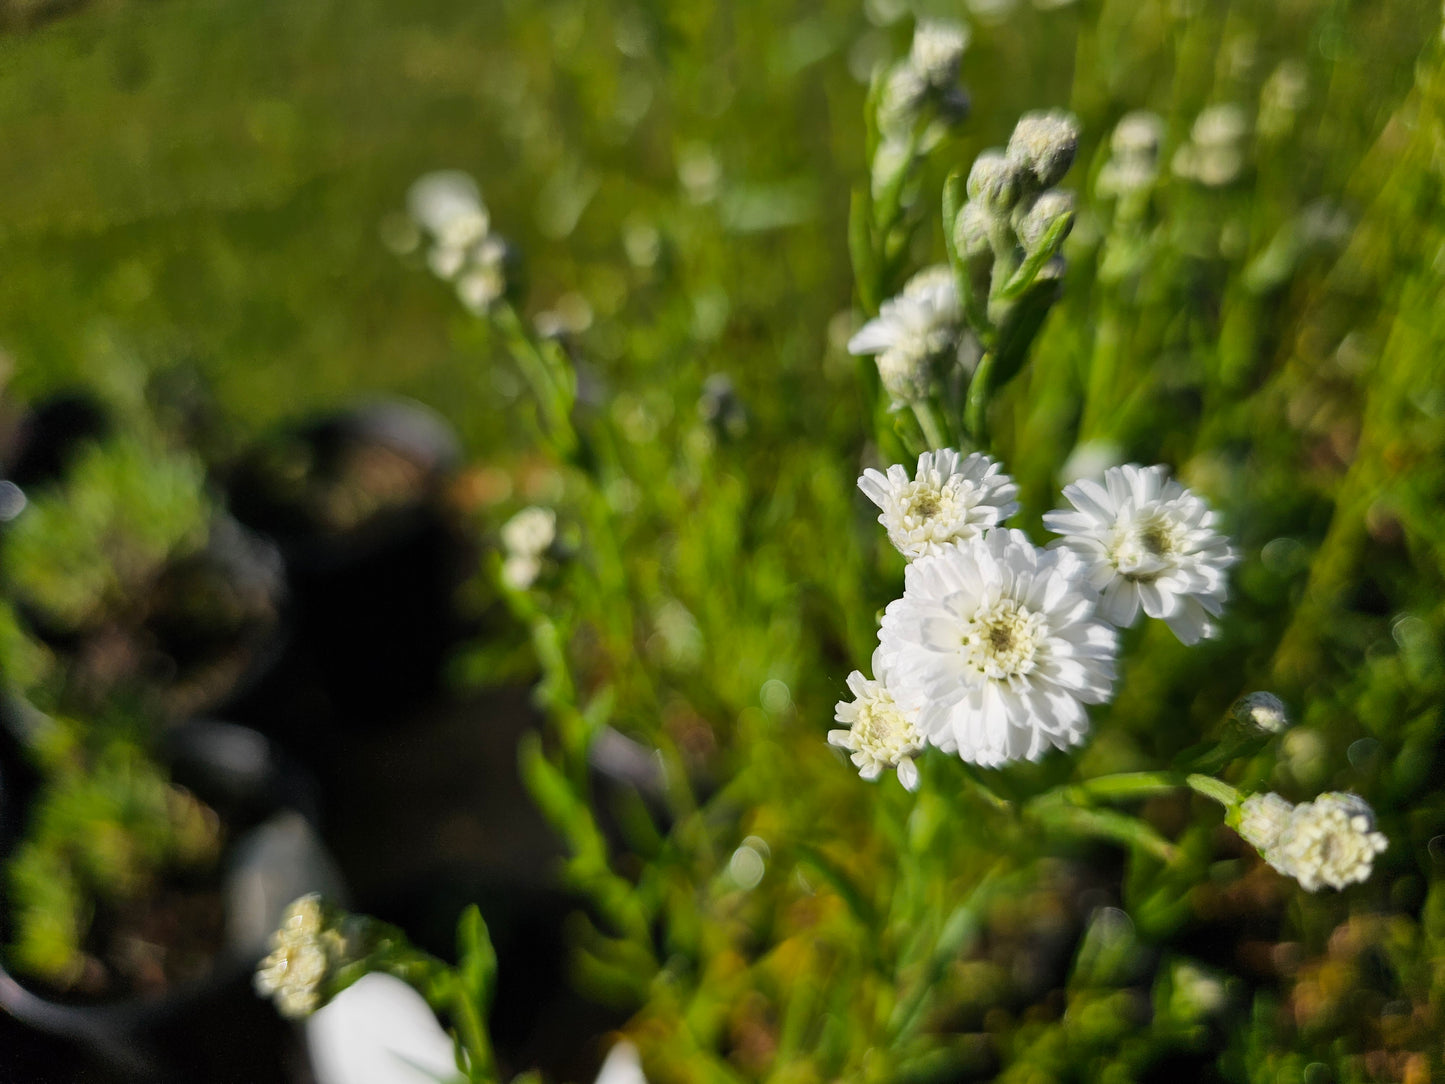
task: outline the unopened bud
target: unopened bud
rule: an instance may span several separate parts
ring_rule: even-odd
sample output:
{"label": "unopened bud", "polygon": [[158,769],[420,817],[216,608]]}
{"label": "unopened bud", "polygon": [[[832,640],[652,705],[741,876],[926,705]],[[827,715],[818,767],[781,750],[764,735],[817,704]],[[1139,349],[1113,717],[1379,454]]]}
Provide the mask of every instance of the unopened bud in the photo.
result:
{"label": "unopened bud", "polygon": [[1160,117],[1146,110],[1139,110],[1128,113],[1120,120],[1111,137],[1111,149],[1116,156],[1157,159],[1164,136],[1164,123]]}
{"label": "unopened bud", "polygon": [[968,202],[961,208],[955,220],[954,233],[954,241],[957,251],[969,257],[982,255],[990,251],[989,236],[989,226],[992,218],[980,203]]}
{"label": "unopened bud", "polygon": [[1241,724],[1262,733],[1277,734],[1287,730],[1291,724],[1285,704],[1275,694],[1265,691],[1256,691],[1240,698],[1231,709],[1231,716]]}
{"label": "unopened bud", "polygon": [[898,138],[905,137],[918,120],[928,97],[929,85],[925,78],[906,60],[894,65],[884,81],[879,97],[878,112],[878,123],[881,130]]}
{"label": "unopened bud", "polygon": [[961,23],[944,20],[920,19],[916,26],[912,43],[909,63],[929,86],[940,90],[952,84],[958,79],[962,57],[969,40],[969,29]]}
{"label": "unopened bud", "polygon": [[877,364],[881,383],[896,408],[928,398],[931,389],[932,373],[931,358],[921,350],[905,345],[888,349],[878,355]]}
{"label": "unopened bud", "polygon": [[995,216],[1006,213],[1012,209],[1019,199],[1021,187],[1018,165],[1000,151],[990,150],[983,152],[975,159],[966,183],[966,191],[970,201],[980,204],[985,212]]}
{"label": "unopened bud", "polygon": [[1072,115],[1059,111],[1026,113],[1017,124],[1008,144],[1007,153],[1035,187],[1048,188],[1059,182],[1071,166],[1076,153],[1079,137],[1079,125]]}
{"label": "unopened bud", "polygon": [[1055,189],[1049,189],[1026,204],[1021,203],[1014,213],[1014,227],[1020,242],[1028,253],[1035,253],[1048,235],[1060,221],[1064,222],[1063,231],[1057,235],[1054,246],[1055,251],[1071,229],[1075,211],[1075,202],[1072,192]]}

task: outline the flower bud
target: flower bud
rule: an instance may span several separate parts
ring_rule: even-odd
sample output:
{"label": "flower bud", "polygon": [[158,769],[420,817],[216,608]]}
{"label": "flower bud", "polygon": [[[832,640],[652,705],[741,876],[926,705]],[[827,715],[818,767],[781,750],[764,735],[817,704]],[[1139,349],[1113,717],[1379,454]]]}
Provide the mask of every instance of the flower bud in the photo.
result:
{"label": "flower bud", "polygon": [[1021,189],[1019,165],[996,149],[983,152],[975,159],[966,183],[966,190],[969,200],[980,204],[986,213],[995,216],[1008,213],[1018,201]]}
{"label": "flower bud", "polygon": [[887,349],[877,356],[877,365],[881,383],[896,407],[927,399],[931,389],[932,375],[931,357],[924,351],[906,345]]}
{"label": "flower bud", "polygon": [[918,120],[928,97],[929,83],[907,60],[894,65],[885,79],[878,100],[878,127],[886,134],[904,138]]}
{"label": "flower bud", "polygon": [[1231,717],[1242,725],[1261,733],[1278,734],[1288,729],[1291,724],[1286,706],[1275,694],[1265,691],[1257,691],[1240,698],[1231,709]]}
{"label": "flower bud", "polygon": [[1077,150],[1079,135],[1079,125],[1072,115],[1059,111],[1026,113],[1017,124],[1008,144],[1007,155],[1033,185],[1039,188],[1048,188],[1060,181],[1071,166]]}
{"label": "flower bud", "polygon": [[1020,204],[1014,213],[1014,228],[1021,244],[1028,253],[1035,253],[1058,221],[1066,221],[1063,231],[1056,240],[1055,250],[1071,229],[1075,210],[1073,193],[1051,188],[1029,201]]}
{"label": "flower bud", "polygon": [[962,57],[969,40],[969,29],[963,24],[946,20],[920,19],[916,26],[910,53],[909,64],[931,88],[944,89],[958,79]]}
{"label": "flower bud", "polygon": [[1138,110],[1126,114],[1118,123],[1111,137],[1110,144],[1113,154],[1122,157],[1138,157],[1157,160],[1163,140],[1164,126],[1162,119],[1155,114],[1146,110]]}
{"label": "flower bud", "polygon": [[956,218],[954,228],[954,241],[957,251],[969,257],[982,255],[990,251],[989,238],[989,226],[992,218],[980,203],[968,202],[961,208]]}

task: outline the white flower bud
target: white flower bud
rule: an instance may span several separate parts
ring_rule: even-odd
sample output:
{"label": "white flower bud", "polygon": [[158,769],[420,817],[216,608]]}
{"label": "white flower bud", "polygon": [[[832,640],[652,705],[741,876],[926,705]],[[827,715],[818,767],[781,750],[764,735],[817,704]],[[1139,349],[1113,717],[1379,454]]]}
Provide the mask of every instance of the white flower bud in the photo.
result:
{"label": "white flower bud", "polygon": [[1139,110],[1128,113],[1120,119],[1111,137],[1110,143],[1112,154],[1122,157],[1138,157],[1157,160],[1164,137],[1164,122],[1158,115],[1146,110]]}
{"label": "white flower bud", "polygon": [[1265,691],[1257,691],[1240,698],[1231,709],[1231,716],[1239,723],[1262,733],[1278,734],[1288,729],[1291,723],[1286,706],[1275,694]]}
{"label": "white flower bud", "polygon": [[929,86],[936,89],[944,89],[958,79],[963,54],[969,42],[969,31],[966,25],[948,20],[920,19],[916,25],[909,60],[910,65]]}
{"label": "white flower bud", "polygon": [[929,94],[929,85],[925,78],[905,60],[894,65],[885,80],[878,101],[878,126],[885,134],[905,138],[919,118]]}
{"label": "white flower bud", "polygon": [[1246,798],[1231,817],[1231,821],[1242,839],[1263,854],[1275,845],[1288,822],[1294,808],[1292,804],[1275,793],[1254,794]]}
{"label": "white flower bud", "polygon": [[982,255],[990,251],[989,236],[989,226],[993,218],[980,203],[968,202],[961,208],[955,220],[954,233],[954,244],[958,251],[970,257]]}
{"label": "white flower bud", "polygon": [[1026,113],[1017,124],[1008,144],[1007,155],[1036,188],[1048,188],[1058,183],[1072,165],[1077,149],[1080,131],[1077,120],[1071,115],[1060,111]]}
{"label": "white flower bud", "polygon": [[926,399],[929,395],[932,377],[931,355],[907,345],[886,350],[877,356],[877,365],[881,383],[896,407]]}
{"label": "white flower bud", "polygon": [[1018,201],[1021,190],[1020,168],[1017,163],[998,150],[986,150],[975,159],[966,183],[966,191],[970,201],[980,204],[985,211],[995,216],[1008,213]]}
{"label": "white flower bud", "polygon": [[1073,193],[1057,189],[1050,189],[1031,200],[1020,204],[1014,213],[1014,229],[1026,252],[1033,253],[1038,249],[1051,229],[1062,219],[1067,219],[1068,223],[1063,233],[1057,240],[1060,244],[1071,228],[1075,207]]}

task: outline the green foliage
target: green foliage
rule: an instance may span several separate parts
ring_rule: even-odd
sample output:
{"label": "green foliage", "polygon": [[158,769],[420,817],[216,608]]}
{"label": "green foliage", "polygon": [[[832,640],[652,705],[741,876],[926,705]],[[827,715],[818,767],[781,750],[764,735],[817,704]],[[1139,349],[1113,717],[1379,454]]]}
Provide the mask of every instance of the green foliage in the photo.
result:
{"label": "green foliage", "polygon": [[[1438,776],[1445,625],[1439,221],[1442,71],[1437,9],[1410,2],[1269,4],[1102,0],[978,21],[963,67],[975,114],[872,200],[874,131],[861,124],[871,71],[900,54],[911,25],[889,6],[763,2],[618,5],[516,1],[485,6],[295,5],[262,12],[191,5],[91,13],[8,44],[16,61],[0,100],[8,277],[0,325],[31,389],[63,383],[97,320],[169,355],[195,355],[231,412],[252,426],[364,386],[408,389],[441,404],[509,477],[494,518],[525,502],[556,507],[560,540],[531,590],[502,589],[536,654],[550,733],[523,751],[523,775],[571,850],[564,875],[596,898],[593,916],[576,924],[576,972],[593,995],[637,1009],[630,1027],[652,1080],[1133,1079],[1164,1070],[1241,1080],[1422,1080],[1440,1073],[1444,937]],[[1085,133],[1070,177],[1079,194],[1061,293],[1020,293],[997,361],[976,382],[968,433],[989,442],[1021,484],[1025,527],[1053,505],[1067,464],[1164,461],[1219,509],[1241,554],[1223,638],[1188,651],[1160,628],[1129,634],[1127,679],[1080,754],[989,772],[931,759],[918,796],[864,783],[823,742],[846,672],[863,664],[902,569],[853,487],[861,465],[896,461],[925,441],[924,420],[885,412],[875,367],[844,357],[853,256],[860,313],[871,315],[913,270],[946,257],[966,271],[937,210],[962,200],[943,180],[1037,107],[1069,108]],[[1172,778],[1130,795],[1072,791],[1040,809],[1030,795],[1168,763],[1301,799],[1335,786],[1367,796],[1392,843],[1368,885],[1310,896],[1281,881]],[[478,322],[371,236],[417,172],[455,162],[479,175],[495,222],[529,257],[530,301]],[[1290,702],[1300,722],[1284,737],[1219,753],[1235,697],[1264,686]],[[589,756],[609,727],[656,753],[657,775],[612,793],[589,782]],[[1109,133],[1141,107],[1158,112],[1160,142],[1150,171],[1124,188]],[[531,335],[534,316],[578,312],[560,342]],[[727,375],[735,407],[720,425],[707,380]],[[40,154],[57,128],[71,133],[63,159]]]}
{"label": "green foliage", "polygon": [[43,720],[32,744],[44,780],[29,817],[26,835],[7,864],[7,896],[14,924],[13,942],[6,948],[12,965],[21,972],[63,989],[81,980],[88,957],[87,936],[99,908],[113,908],[144,896],[165,870],[203,867],[215,858],[219,840],[215,816],[187,792],[173,786],[133,737],[134,723],[120,716],[83,725],[63,718]]}
{"label": "green foliage", "polygon": [[77,457],[61,485],[34,492],[27,507],[3,537],[3,564],[17,598],[35,609],[41,620],[65,632],[89,627],[136,603],[168,560],[193,552],[204,543],[212,509],[206,493],[203,467],[191,456],[158,451],[141,440],[122,438],[88,446]]}

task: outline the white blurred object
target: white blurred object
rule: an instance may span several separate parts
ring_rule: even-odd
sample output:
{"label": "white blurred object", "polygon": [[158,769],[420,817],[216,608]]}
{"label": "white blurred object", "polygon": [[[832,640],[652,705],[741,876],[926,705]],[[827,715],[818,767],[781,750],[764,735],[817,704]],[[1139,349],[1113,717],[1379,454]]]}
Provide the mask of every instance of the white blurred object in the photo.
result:
{"label": "white blurred object", "polygon": [[259,957],[265,954],[272,932],[277,929],[290,902],[307,893],[318,892],[331,901],[344,902],[344,885],[339,872],[315,831],[301,814],[285,811],[249,832],[239,841],[227,877],[227,933],[229,944],[240,953]]}
{"label": "white blurred object", "polygon": [[626,1040],[622,1040],[612,1047],[601,1068],[594,1084],[647,1084],[636,1047]]}
{"label": "white blurred object", "polygon": [[423,997],[402,980],[382,973],[370,973],[359,980],[305,1020],[305,1030],[311,1063],[318,1084],[432,1084],[464,1080],[456,1067],[452,1042]]}

